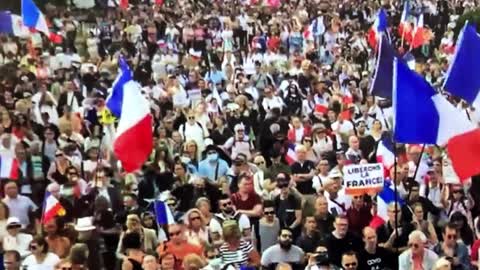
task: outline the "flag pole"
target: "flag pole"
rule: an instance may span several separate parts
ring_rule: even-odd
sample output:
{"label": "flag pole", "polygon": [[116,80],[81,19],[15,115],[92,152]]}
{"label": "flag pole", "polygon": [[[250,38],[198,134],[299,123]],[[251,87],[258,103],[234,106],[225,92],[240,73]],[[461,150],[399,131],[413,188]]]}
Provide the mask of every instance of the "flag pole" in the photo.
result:
{"label": "flag pole", "polygon": [[418,161],[416,162],[416,166],[415,171],[413,177],[413,178],[415,181],[419,168],[422,158],[423,154],[425,150],[426,144],[423,144],[422,149],[421,147],[420,157]]}
{"label": "flag pole", "polygon": [[[394,192],[394,201],[395,205],[394,206],[395,216],[394,220],[395,226],[394,224],[395,239],[398,239],[398,216],[397,212],[399,211],[398,206],[398,192],[396,181],[397,183],[397,150],[395,138],[396,137],[392,136],[393,149],[394,159],[394,174],[393,178]],[[398,253],[398,247],[395,247],[396,253]]]}

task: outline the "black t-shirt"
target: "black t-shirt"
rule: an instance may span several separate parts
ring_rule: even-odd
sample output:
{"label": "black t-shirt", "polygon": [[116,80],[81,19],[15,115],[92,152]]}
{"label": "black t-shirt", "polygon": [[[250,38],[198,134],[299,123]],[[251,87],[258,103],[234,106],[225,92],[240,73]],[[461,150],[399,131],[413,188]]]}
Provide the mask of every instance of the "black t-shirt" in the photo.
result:
{"label": "black t-shirt", "polygon": [[[306,174],[311,172],[311,170],[315,168],[315,164],[311,161],[309,160],[305,160],[302,165],[298,162],[293,163],[291,167],[292,174]],[[316,192],[314,188],[312,186],[312,179],[309,179],[309,180],[301,182],[297,182],[297,189],[300,193],[305,195],[308,194],[315,194]]]}
{"label": "black t-shirt", "polygon": [[348,232],[344,238],[340,239],[336,238],[331,232],[326,240],[327,247],[330,260],[334,265],[341,266],[341,257],[344,252],[350,251],[354,251],[359,252],[362,248],[362,241],[356,236],[352,233]]}
{"label": "black t-shirt", "polygon": [[281,227],[289,227],[295,220],[295,211],[301,209],[301,201],[294,196],[293,194],[289,194],[287,198],[283,200],[281,199],[279,194],[275,199],[275,208],[277,212],[277,215],[279,219]]}
{"label": "black t-shirt", "polygon": [[396,258],[392,253],[385,249],[378,246],[374,254],[369,253],[364,249],[359,252],[359,265],[358,270],[375,270],[394,269],[394,265],[392,263]]}

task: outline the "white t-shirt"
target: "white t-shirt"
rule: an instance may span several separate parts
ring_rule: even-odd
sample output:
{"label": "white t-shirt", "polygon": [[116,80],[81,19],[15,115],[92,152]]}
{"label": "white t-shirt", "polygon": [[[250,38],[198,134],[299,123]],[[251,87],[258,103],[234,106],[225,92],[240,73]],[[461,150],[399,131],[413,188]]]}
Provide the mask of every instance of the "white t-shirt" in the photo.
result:
{"label": "white t-shirt", "polygon": [[22,264],[23,267],[29,270],[53,270],[55,265],[60,261],[60,259],[56,254],[49,252],[48,252],[43,262],[42,263],[38,263],[34,255],[30,255],[26,257]]}

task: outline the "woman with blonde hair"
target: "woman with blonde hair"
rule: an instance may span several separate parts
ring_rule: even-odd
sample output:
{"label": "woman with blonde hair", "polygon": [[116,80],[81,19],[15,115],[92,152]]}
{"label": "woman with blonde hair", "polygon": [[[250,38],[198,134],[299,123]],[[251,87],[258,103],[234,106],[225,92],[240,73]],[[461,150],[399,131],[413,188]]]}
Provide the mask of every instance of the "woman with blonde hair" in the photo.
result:
{"label": "woman with blonde hair", "polygon": [[211,211],[211,204],[210,200],[206,197],[199,197],[196,202],[195,207],[199,209],[204,218],[205,224],[210,224],[210,222],[213,217],[213,215]]}
{"label": "woman with blonde hair", "polygon": [[190,254],[186,255],[183,261],[183,269],[186,270],[199,270],[206,266],[206,263],[199,255],[195,254]]}
{"label": "woman with blonde hair", "polygon": [[198,208],[193,208],[186,212],[183,218],[183,221],[186,226],[185,234],[189,243],[195,245],[199,246],[205,244],[203,243],[208,243],[208,230],[206,221],[201,212]]}
{"label": "woman with blonde hair", "polygon": [[258,267],[260,264],[260,256],[258,252],[251,243],[246,241],[241,238],[241,234],[240,229],[236,221],[225,221],[223,225],[223,235],[224,243],[219,247],[220,254],[225,265],[229,264],[233,264],[235,268],[239,268],[242,266],[251,266]]}
{"label": "woman with blonde hair", "polygon": [[142,247],[142,249],[146,252],[154,251],[158,244],[156,233],[153,229],[149,229],[142,226],[140,218],[135,214],[131,214],[127,216],[126,227],[127,227],[126,231],[121,233],[119,240],[116,253],[117,253],[117,258],[122,259],[126,256],[126,250],[122,243],[124,236],[129,233],[135,232],[139,234]]}

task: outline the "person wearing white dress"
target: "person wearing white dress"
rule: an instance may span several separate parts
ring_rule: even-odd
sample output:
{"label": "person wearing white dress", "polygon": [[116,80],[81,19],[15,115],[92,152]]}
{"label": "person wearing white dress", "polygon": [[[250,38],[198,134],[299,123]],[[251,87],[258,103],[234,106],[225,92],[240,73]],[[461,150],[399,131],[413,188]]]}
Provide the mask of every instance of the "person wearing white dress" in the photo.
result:
{"label": "person wearing white dress", "polygon": [[23,269],[36,270],[53,270],[56,264],[60,262],[60,258],[54,253],[48,251],[48,244],[43,237],[38,236],[30,242],[29,249],[32,254],[28,256],[23,260],[22,265]]}

